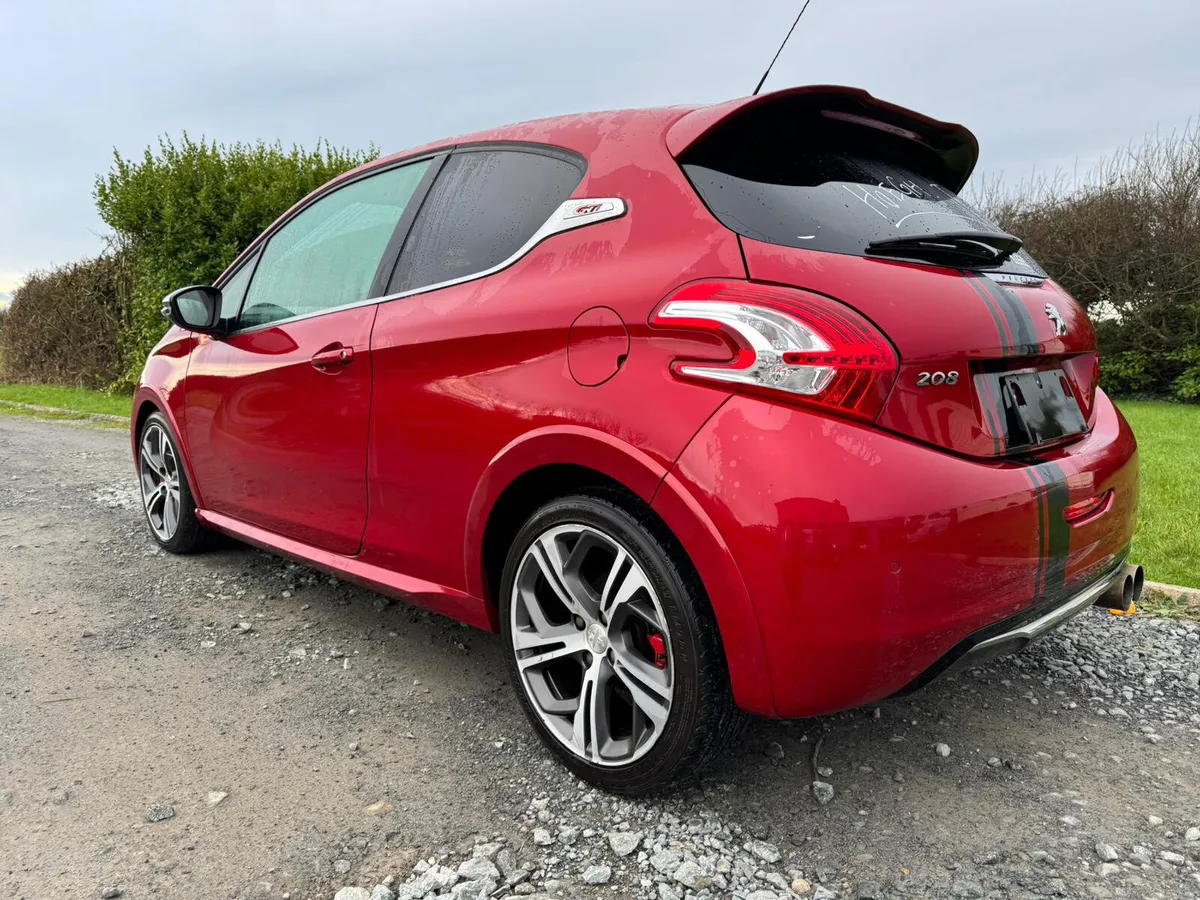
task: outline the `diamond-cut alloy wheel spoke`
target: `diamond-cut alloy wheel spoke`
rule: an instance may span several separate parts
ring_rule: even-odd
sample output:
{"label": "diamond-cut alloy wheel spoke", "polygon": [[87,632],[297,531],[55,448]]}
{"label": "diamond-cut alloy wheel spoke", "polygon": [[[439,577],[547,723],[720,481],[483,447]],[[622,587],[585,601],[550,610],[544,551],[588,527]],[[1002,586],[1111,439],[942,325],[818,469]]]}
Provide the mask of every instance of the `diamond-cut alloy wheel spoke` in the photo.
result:
{"label": "diamond-cut alloy wheel spoke", "polygon": [[614,647],[614,660],[613,668],[616,675],[629,691],[635,706],[657,727],[661,727],[665,722],[670,708],[671,686],[666,677],[666,672],[647,664],[628,651]]}
{"label": "diamond-cut alloy wheel spoke", "polygon": [[[623,765],[639,758],[657,741],[668,721],[673,693],[673,675],[669,637],[660,601],[641,565],[616,540],[597,529],[579,524],[550,528],[530,544],[518,569],[511,600],[511,635],[522,683],[535,711],[554,736],[574,754],[597,765]],[[649,634],[656,635],[657,646],[648,642]]]}
{"label": "diamond-cut alloy wheel spoke", "polygon": [[[532,666],[543,665],[565,657],[582,654],[587,648],[586,640],[583,633],[571,625],[561,629],[553,629],[551,633],[541,634],[534,632],[514,632],[514,639],[518,652],[518,665],[522,670]],[[562,631],[561,636],[553,632]]]}
{"label": "diamond-cut alloy wheel spoke", "polygon": [[584,546],[582,537],[569,554],[565,555],[561,544],[553,537],[544,536],[537,540],[531,548],[546,580],[561,602],[573,613],[590,621],[596,618],[596,604],[583,588],[578,578],[578,562]]}
{"label": "diamond-cut alloy wheel spoke", "polygon": [[605,660],[601,659],[587,670],[572,723],[572,741],[575,748],[584,752],[592,762],[600,762],[602,750],[612,741],[608,729],[609,711],[607,698],[607,684],[612,675],[612,669]]}
{"label": "diamond-cut alloy wheel spoke", "polygon": [[140,444],[139,461],[139,478],[147,519],[156,536],[165,541],[172,538],[179,525],[181,509],[180,476],[175,454],[164,429],[155,423],[147,428]]}

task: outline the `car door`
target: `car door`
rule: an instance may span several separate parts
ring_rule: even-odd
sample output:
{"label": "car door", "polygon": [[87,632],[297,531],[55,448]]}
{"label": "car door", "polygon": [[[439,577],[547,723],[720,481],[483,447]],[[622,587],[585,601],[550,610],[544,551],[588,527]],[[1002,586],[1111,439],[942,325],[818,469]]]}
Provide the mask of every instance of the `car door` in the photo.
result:
{"label": "car door", "polygon": [[366,457],[372,374],[369,340],[377,308],[371,298],[381,292],[408,223],[434,161],[426,159],[355,179],[318,197],[281,224],[223,286],[223,335],[203,338],[193,355],[185,385],[185,424],[193,468],[208,510],[333,553],[354,554],[360,545],[367,514]]}
{"label": "car door", "polygon": [[[587,301],[555,320],[542,320],[530,300],[547,291],[585,298],[592,285],[579,281],[566,288],[557,276],[562,267],[549,240],[544,254],[535,252],[529,241],[571,195],[584,175],[584,161],[572,154],[547,147],[494,145],[458,148],[449,158],[422,204],[391,279],[387,301],[380,306],[372,338],[372,359],[375,375],[369,462],[371,515],[363,550],[386,566],[435,584],[461,585],[463,574],[463,528],[470,499],[491,456],[534,421],[554,416],[544,406],[547,385],[563,379],[568,326]],[[528,401],[504,407],[521,394],[515,383],[528,385]],[[491,416],[477,415],[480,405],[492,409]]]}

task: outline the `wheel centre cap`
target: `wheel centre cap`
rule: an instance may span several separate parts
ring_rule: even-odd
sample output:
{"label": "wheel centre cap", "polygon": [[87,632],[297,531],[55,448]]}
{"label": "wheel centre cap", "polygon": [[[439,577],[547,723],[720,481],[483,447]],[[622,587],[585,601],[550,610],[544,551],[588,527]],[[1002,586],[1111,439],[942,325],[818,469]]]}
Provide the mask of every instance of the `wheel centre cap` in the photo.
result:
{"label": "wheel centre cap", "polygon": [[607,650],[609,644],[605,627],[599,623],[593,623],[587,629],[585,635],[586,641],[591,651],[597,655],[603,655]]}

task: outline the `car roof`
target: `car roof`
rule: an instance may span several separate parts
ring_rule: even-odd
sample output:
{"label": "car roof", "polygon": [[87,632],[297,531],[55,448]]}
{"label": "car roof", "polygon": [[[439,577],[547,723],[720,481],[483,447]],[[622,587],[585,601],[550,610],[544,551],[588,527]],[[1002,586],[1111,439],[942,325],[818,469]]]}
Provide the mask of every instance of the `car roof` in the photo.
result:
{"label": "car roof", "polygon": [[812,85],[794,87],[712,104],[700,104],[576,113],[521,122],[438,140],[376,159],[344,174],[338,181],[411,158],[463,145],[508,142],[546,144],[572,150],[587,158],[604,142],[616,138],[627,144],[626,153],[635,154],[646,141],[665,148],[677,157],[717,126],[744,111],[806,95],[816,97],[826,96],[842,102],[852,102],[912,125],[926,134],[950,138],[961,145],[958,167],[964,184],[978,155],[978,144],[973,134],[963,126],[933,119],[916,112],[878,99],[863,89],[833,85]]}

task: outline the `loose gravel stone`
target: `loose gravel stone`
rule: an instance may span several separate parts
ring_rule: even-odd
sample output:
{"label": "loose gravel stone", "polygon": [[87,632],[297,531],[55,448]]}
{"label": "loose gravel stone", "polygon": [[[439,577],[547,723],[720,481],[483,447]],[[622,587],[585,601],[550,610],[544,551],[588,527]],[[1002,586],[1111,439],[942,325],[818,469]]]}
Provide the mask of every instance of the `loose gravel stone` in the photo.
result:
{"label": "loose gravel stone", "polygon": [[532,837],[534,843],[538,846],[548,846],[554,843],[554,838],[547,829],[541,828],[535,828]]}
{"label": "loose gravel stone", "polygon": [[1105,878],[1118,874],[1122,871],[1120,866],[1111,862],[1105,862],[1098,865],[1096,871],[1100,877]]}
{"label": "loose gravel stone", "polygon": [[686,887],[693,890],[697,890],[707,887],[711,884],[711,878],[706,877],[702,868],[695,862],[691,860],[686,860],[672,873],[672,878]]}
{"label": "loose gravel stone", "polygon": [[835,794],[835,790],[832,784],[822,781],[814,781],[812,784],[812,791],[814,797],[821,806],[828,805],[834,798]]}
{"label": "loose gravel stone", "polygon": [[395,900],[395,894],[388,885],[382,884],[378,884],[372,889],[369,900]]}
{"label": "loose gravel stone", "polygon": [[148,809],[146,817],[149,822],[154,823],[165,821],[173,818],[176,814],[173,805],[166,803],[153,805]]}
{"label": "loose gravel stone", "polygon": [[[495,888],[495,881],[460,881],[451,888],[449,894],[450,900],[481,900],[488,897]],[[442,897],[448,896],[443,892]]]}
{"label": "loose gravel stone", "polygon": [[1200,827],[1196,826],[1187,829],[1185,833],[1185,840],[1189,842],[1200,842]]}
{"label": "loose gravel stone", "polygon": [[122,896],[122,892],[118,887],[112,886],[103,887],[100,893],[101,900],[113,900]]}
{"label": "loose gravel stone", "polygon": [[498,880],[500,876],[500,872],[494,863],[484,855],[466,860],[459,865],[457,871],[458,877],[464,880],[481,880],[485,879]]}
{"label": "loose gravel stone", "polygon": [[650,864],[663,875],[672,875],[683,861],[683,854],[673,850],[663,849],[654,853],[649,859]]}
{"label": "loose gravel stone", "polygon": [[586,884],[593,885],[598,885],[607,884],[610,880],[612,876],[612,868],[606,865],[594,865],[586,869],[583,874],[583,880]]}
{"label": "loose gravel stone", "polygon": [[781,855],[777,847],[770,843],[755,839],[749,841],[744,845],[743,849],[752,854],[761,860],[768,863],[775,863],[780,860]]}
{"label": "loose gravel stone", "polygon": [[1119,854],[1115,847],[1109,844],[1098,841],[1095,845],[1095,852],[1101,861],[1106,862],[1113,862],[1119,859]]}
{"label": "loose gravel stone", "polygon": [[370,892],[361,887],[353,886],[348,886],[340,889],[334,894],[334,900],[371,900]]}
{"label": "loose gravel stone", "polygon": [[938,756],[945,758],[949,757],[952,751],[948,744],[938,742],[934,748]]}
{"label": "loose gravel stone", "polygon": [[643,838],[642,832],[634,832],[614,831],[607,834],[607,839],[611,849],[619,857],[627,857],[637,849]]}

